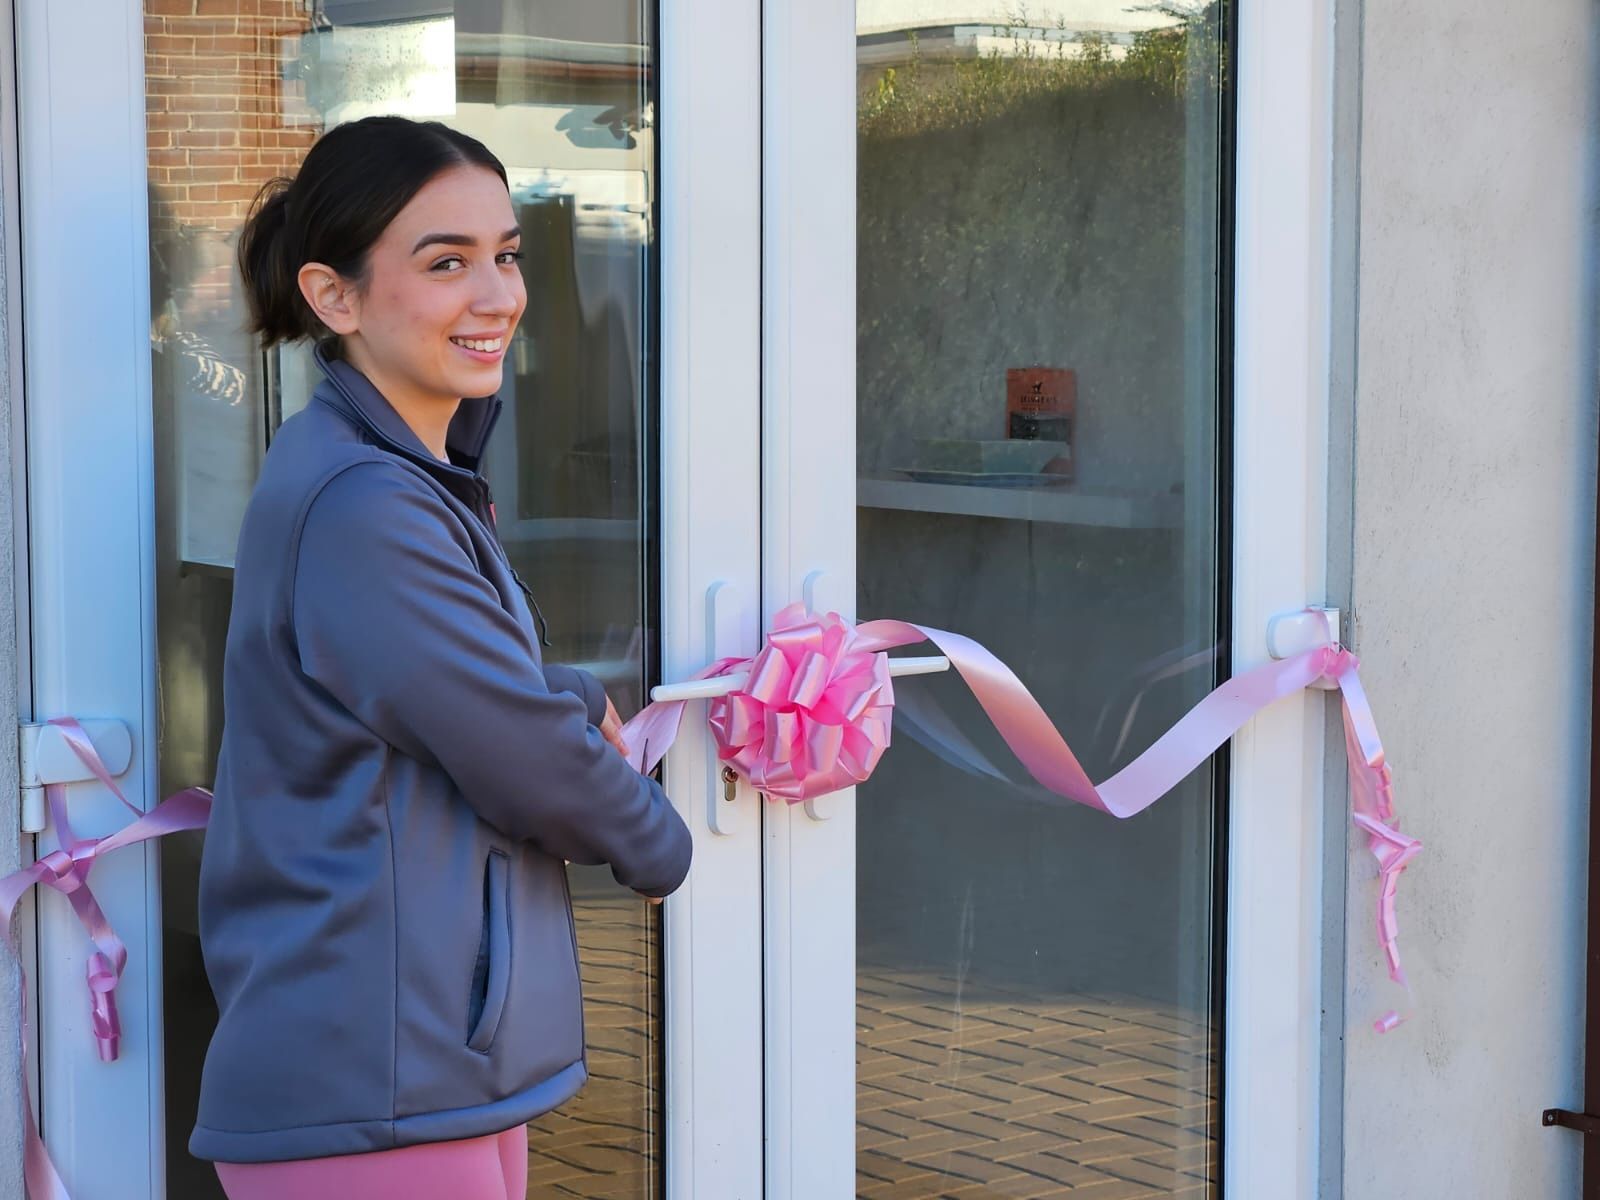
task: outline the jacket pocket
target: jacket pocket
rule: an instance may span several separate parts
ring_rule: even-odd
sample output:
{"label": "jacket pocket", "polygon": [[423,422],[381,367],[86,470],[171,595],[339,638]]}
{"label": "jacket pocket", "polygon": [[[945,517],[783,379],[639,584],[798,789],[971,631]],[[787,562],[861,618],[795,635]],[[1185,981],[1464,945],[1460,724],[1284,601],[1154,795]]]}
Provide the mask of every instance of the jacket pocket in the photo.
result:
{"label": "jacket pocket", "polygon": [[483,922],[468,1008],[468,1048],[486,1054],[494,1041],[505,1007],[511,974],[511,939],[509,905],[509,857],[501,850],[491,850],[486,861],[483,889]]}

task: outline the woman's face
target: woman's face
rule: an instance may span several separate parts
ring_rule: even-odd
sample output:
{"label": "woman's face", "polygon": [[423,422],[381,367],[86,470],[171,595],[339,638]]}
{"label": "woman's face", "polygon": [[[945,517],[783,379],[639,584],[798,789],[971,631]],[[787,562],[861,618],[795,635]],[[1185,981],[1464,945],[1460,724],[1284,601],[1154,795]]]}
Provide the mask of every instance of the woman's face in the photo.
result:
{"label": "woman's face", "polygon": [[326,324],[341,337],[343,354],[397,406],[493,395],[501,386],[504,355],[526,304],[525,285],[518,265],[520,234],[505,184],[489,169],[465,165],[446,170],[426,184],[389,225],[369,252],[366,282],[359,287],[309,263],[301,272],[301,288]]}

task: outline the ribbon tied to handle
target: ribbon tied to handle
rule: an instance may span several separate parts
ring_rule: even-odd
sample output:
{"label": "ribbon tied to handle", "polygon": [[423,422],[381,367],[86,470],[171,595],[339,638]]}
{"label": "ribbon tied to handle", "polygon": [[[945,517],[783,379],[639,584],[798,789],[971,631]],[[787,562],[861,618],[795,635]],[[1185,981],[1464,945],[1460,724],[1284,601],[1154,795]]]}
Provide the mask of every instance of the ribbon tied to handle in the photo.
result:
{"label": "ribbon tied to handle", "polygon": [[[1366,835],[1380,872],[1377,930],[1391,980],[1406,986],[1398,946],[1395,900],[1399,877],[1422,844],[1399,831],[1395,816],[1391,775],[1359,675],[1357,657],[1333,643],[1238,674],[1204,698],[1142,754],[1100,785],[1093,783],[1058,730],[1012,670],[976,641],[959,634],[897,620],[876,620],[853,626],[836,613],[812,614],[797,602],[778,612],[765,646],[752,658],[722,658],[695,675],[695,680],[748,671],[744,685],[709,702],[708,719],[718,754],[762,793],[796,803],[866,781],[890,744],[894,697],[886,651],[930,640],[948,657],[1009,747],[1035,780],[1051,794],[1126,819],[1150,807],[1225,744],[1246,722],[1275,701],[1325,680],[1341,693],[1354,822]],[[684,699],[651,703],[622,728],[634,767],[647,772],[664,756],[681,727]],[[1392,1011],[1374,1023],[1385,1033],[1402,1020]]]}
{"label": "ribbon tied to handle", "polygon": [[[141,813],[119,789],[82,726],[68,717],[49,722],[60,729],[70,748],[91,772],[137,819],[115,833],[101,838],[78,838],[68,820],[65,784],[45,784],[51,820],[61,847],[0,880],[0,907],[12,952],[22,958],[9,921],[22,895],[36,884],[56,891],[65,897],[94,945],[86,965],[91,1028],[101,1062],[116,1061],[120,1048],[120,1025],[114,993],[127,962],[127,951],[89,887],[89,877],[96,860],[105,853],[180,830],[202,828],[210,816],[211,794],[195,787],[172,795],[148,813]],[[25,1099],[24,1181],[30,1200],[70,1200],[68,1192],[42,1142],[30,1105]],[[22,1057],[25,1078],[28,1054],[27,981],[21,977]]]}

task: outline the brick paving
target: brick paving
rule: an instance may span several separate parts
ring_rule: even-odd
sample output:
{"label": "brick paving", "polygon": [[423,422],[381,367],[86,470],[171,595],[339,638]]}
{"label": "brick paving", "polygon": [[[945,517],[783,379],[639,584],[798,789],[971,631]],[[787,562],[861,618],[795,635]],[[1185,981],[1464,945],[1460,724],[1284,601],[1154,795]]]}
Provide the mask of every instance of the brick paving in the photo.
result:
{"label": "brick paving", "polygon": [[[1205,1018],[1137,998],[1085,995],[1046,997],[985,986],[980,995],[965,994],[956,981],[936,974],[864,964],[857,978],[857,1188],[859,1200],[1157,1200],[1205,1200],[1217,1189],[1216,1107],[1211,1094],[1214,1040]],[[651,1038],[658,1027],[655,935],[636,898],[602,895],[576,897],[592,1082],[576,1100],[530,1126],[530,1198],[659,1199],[659,1082]]]}
{"label": "brick paving", "polygon": [[657,928],[642,901],[628,893],[583,894],[575,884],[574,905],[580,945],[580,970],[585,993],[585,1019],[590,1081],[577,1098],[530,1124],[529,1199],[582,1197],[586,1200],[655,1200],[660,1196],[659,1071],[655,1042],[659,1029]]}
{"label": "brick paving", "polygon": [[936,974],[862,964],[857,981],[857,1188],[861,1200],[1033,1200],[1069,1196],[1074,1200],[1200,1200],[1213,1194],[1219,1174],[1214,1140],[1216,1111],[1210,1092],[1213,1042],[1206,1020],[1143,999],[1088,995],[1048,997],[985,986],[979,995],[964,994],[957,981]]}

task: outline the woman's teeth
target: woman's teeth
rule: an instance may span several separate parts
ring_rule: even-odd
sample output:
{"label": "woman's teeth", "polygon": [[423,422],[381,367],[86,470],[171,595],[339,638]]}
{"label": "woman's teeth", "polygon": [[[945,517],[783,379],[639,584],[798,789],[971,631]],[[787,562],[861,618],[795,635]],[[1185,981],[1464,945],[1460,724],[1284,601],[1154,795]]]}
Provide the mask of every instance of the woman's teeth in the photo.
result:
{"label": "woman's teeth", "polygon": [[449,339],[454,343],[469,349],[481,352],[494,352],[500,350],[503,339],[498,337],[490,339],[469,339],[453,337]]}

